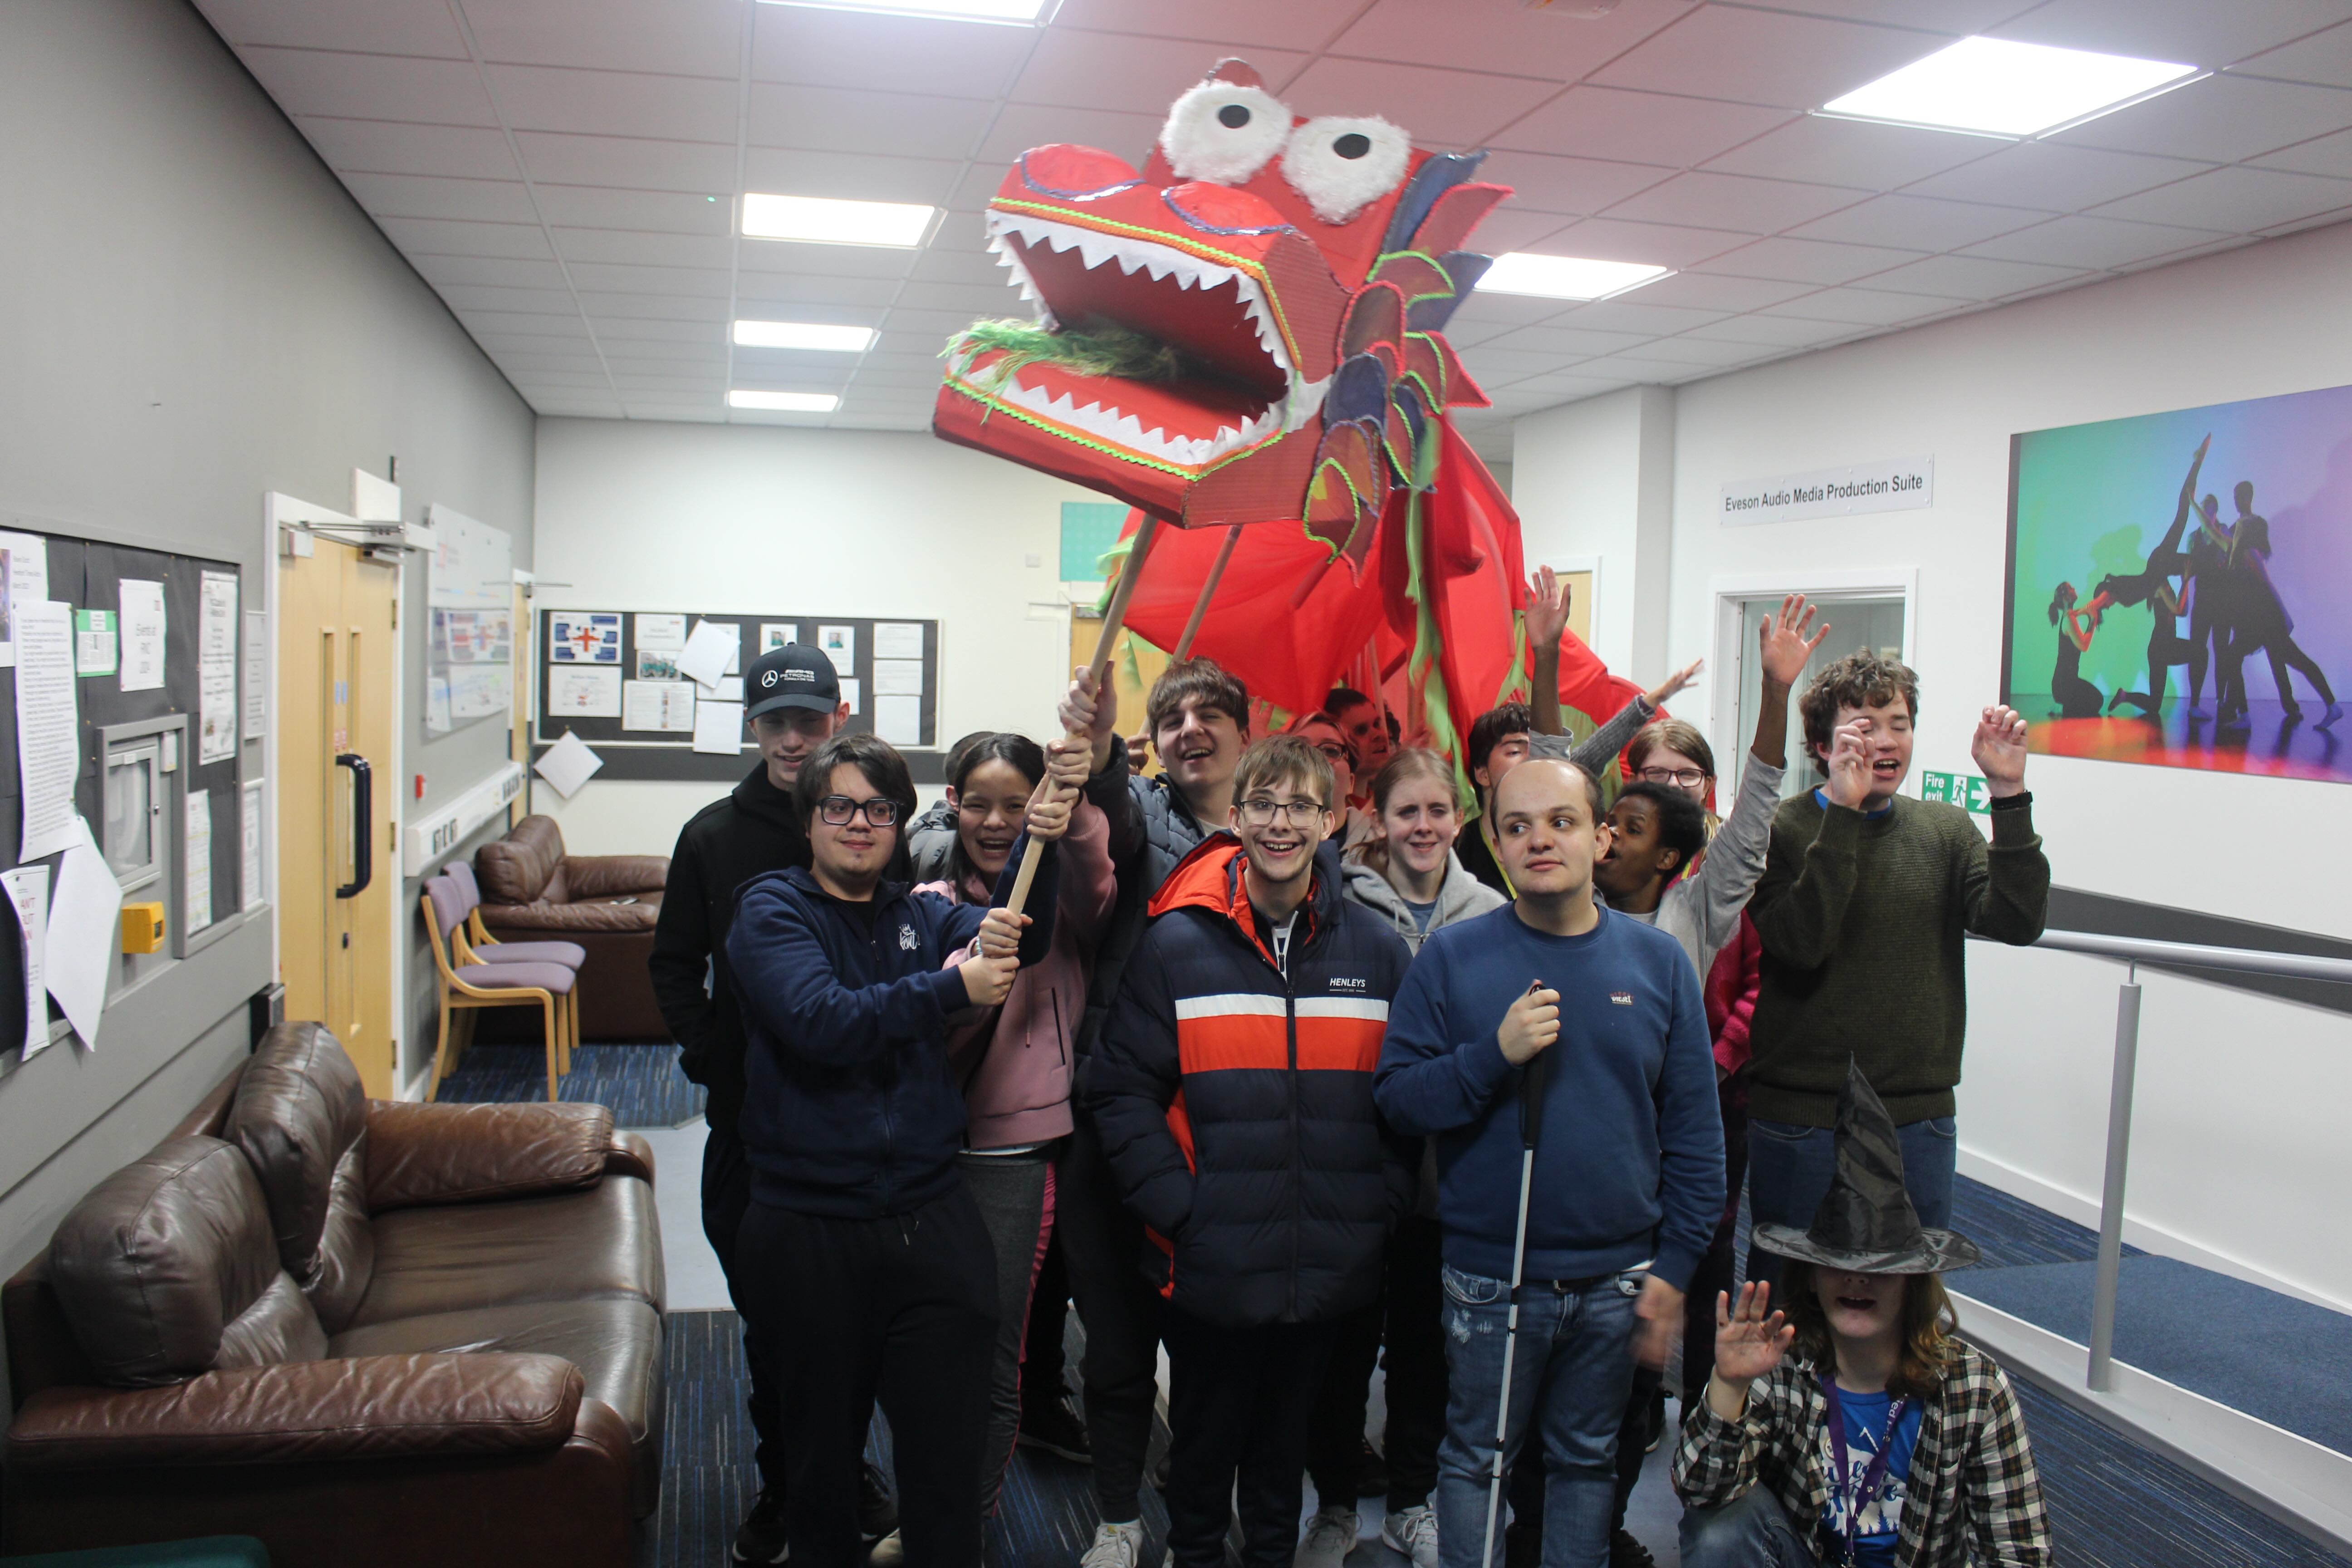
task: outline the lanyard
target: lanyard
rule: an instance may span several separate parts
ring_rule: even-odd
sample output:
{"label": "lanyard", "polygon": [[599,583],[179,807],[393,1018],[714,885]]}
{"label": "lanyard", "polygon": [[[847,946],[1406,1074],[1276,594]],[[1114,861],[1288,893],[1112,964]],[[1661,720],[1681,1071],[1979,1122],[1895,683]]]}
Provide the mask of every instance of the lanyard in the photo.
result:
{"label": "lanyard", "polygon": [[1874,1500],[1886,1484],[1886,1474],[1896,1435],[1907,1405],[1907,1396],[1895,1397],[1889,1405],[1885,1432],[1859,1482],[1852,1481],[1845,1424],[1841,1401],[1832,1378],[1817,1375],[1826,1400],[1826,1421],[1832,1446],[1835,1466],[1833,1486],[1844,1502],[1842,1563],[1853,1563],[1860,1513]]}

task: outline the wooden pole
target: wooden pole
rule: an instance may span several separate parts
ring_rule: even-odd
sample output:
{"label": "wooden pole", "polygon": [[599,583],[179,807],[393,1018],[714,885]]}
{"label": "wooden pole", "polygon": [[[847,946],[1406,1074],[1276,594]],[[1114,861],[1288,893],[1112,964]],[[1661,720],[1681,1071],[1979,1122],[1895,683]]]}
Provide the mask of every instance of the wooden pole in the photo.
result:
{"label": "wooden pole", "polygon": [[[1122,627],[1128,605],[1161,520],[1148,511],[1143,516],[1106,610],[1091,668],[1095,690],[1101,691],[1116,640]],[[1017,912],[1024,910],[1037,868],[1037,843],[1027,840],[1007,906]],[[1075,734],[1068,738],[1085,740],[1085,735]]]}
{"label": "wooden pole", "polygon": [[1233,524],[1222,543],[1193,608],[1171,657],[1172,662],[1181,662],[1189,657],[1195,638],[1200,629],[1212,599],[1241,536],[1244,525]]}

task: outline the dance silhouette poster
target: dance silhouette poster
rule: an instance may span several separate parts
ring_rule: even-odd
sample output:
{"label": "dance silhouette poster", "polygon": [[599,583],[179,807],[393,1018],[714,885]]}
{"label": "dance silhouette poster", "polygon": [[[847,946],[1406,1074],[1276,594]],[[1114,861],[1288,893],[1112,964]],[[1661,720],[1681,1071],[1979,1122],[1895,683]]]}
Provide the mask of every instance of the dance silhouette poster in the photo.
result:
{"label": "dance silhouette poster", "polygon": [[2344,723],[2338,684],[2352,679],[2352,386],[2020,434],[2012,438],[2004,684],[2007,700],[2029,720],[2033,752],[2105,760],[2352,782],[2352,723]]}

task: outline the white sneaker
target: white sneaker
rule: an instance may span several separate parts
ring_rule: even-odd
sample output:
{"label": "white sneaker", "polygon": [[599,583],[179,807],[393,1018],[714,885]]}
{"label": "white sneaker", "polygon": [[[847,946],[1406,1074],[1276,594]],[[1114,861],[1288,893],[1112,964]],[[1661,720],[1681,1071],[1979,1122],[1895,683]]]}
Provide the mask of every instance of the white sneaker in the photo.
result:
{"label": "white sneaker", "polygon": [[1139,1521],[1123,1523],[1104,1523],[1099,1525],[1094,1541],[1079,1559],[1077,1568],[1137,1568],[1144,1542],[1144,1525]]}
{"label": "white sneaker", "polygon": [[1411,1559],[1415,1568],[1437,1568],[1439,1560],[1438,1526],[1434,1512],[1429,1506],[1417,1506],[1400,1511],[1388,1513],[1383,1522],[1381,1538],[1386,1544]]}
{"label": "white sneaker", "polygon": [[1358,1513],[1353,1510],[1324,1506],[1312,1516],[1294,1555],[1294,1568],[1339,1568],[1357,1542],[1360,1523]]}

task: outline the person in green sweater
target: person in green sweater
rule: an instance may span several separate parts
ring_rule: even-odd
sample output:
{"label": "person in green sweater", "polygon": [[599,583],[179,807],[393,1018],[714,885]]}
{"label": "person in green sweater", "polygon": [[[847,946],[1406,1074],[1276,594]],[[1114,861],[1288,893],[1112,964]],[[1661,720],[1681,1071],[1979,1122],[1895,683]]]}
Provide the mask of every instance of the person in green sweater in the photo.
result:
{"label": "person in green sweater", "polygon": [[[1765,868],[1748,908],[1762,942],[1760,985],[1751,1024],[1749,1184],[1753,1224],[1804,1226],[1829,1188],[1834,1170],[1834,1113],[1851,1058],[1896,1121],[1912,1195],[1924,1223],[1942,1227],[1949,1222],[1956,1147],[1954,1086],[1959,1081],[1966,1012],[1963,942],[1968,933],[2023,946],[2043,930],[2051,876],[2024,789],[2027,722],[2006,705],[1982,709],[1970,750],[1991,795],[1990,845],[1962,808],[1898,795],[1910,767],[1918,703],[1916,676],[1904,665],[1864,649],[1824,668],[1800,700],[1807,745],[1828,774],[1827,785],[1783,803],[1774,817]],[[1778,1257],[1750,1247],[1748,1279],[1778,1281]]]}

